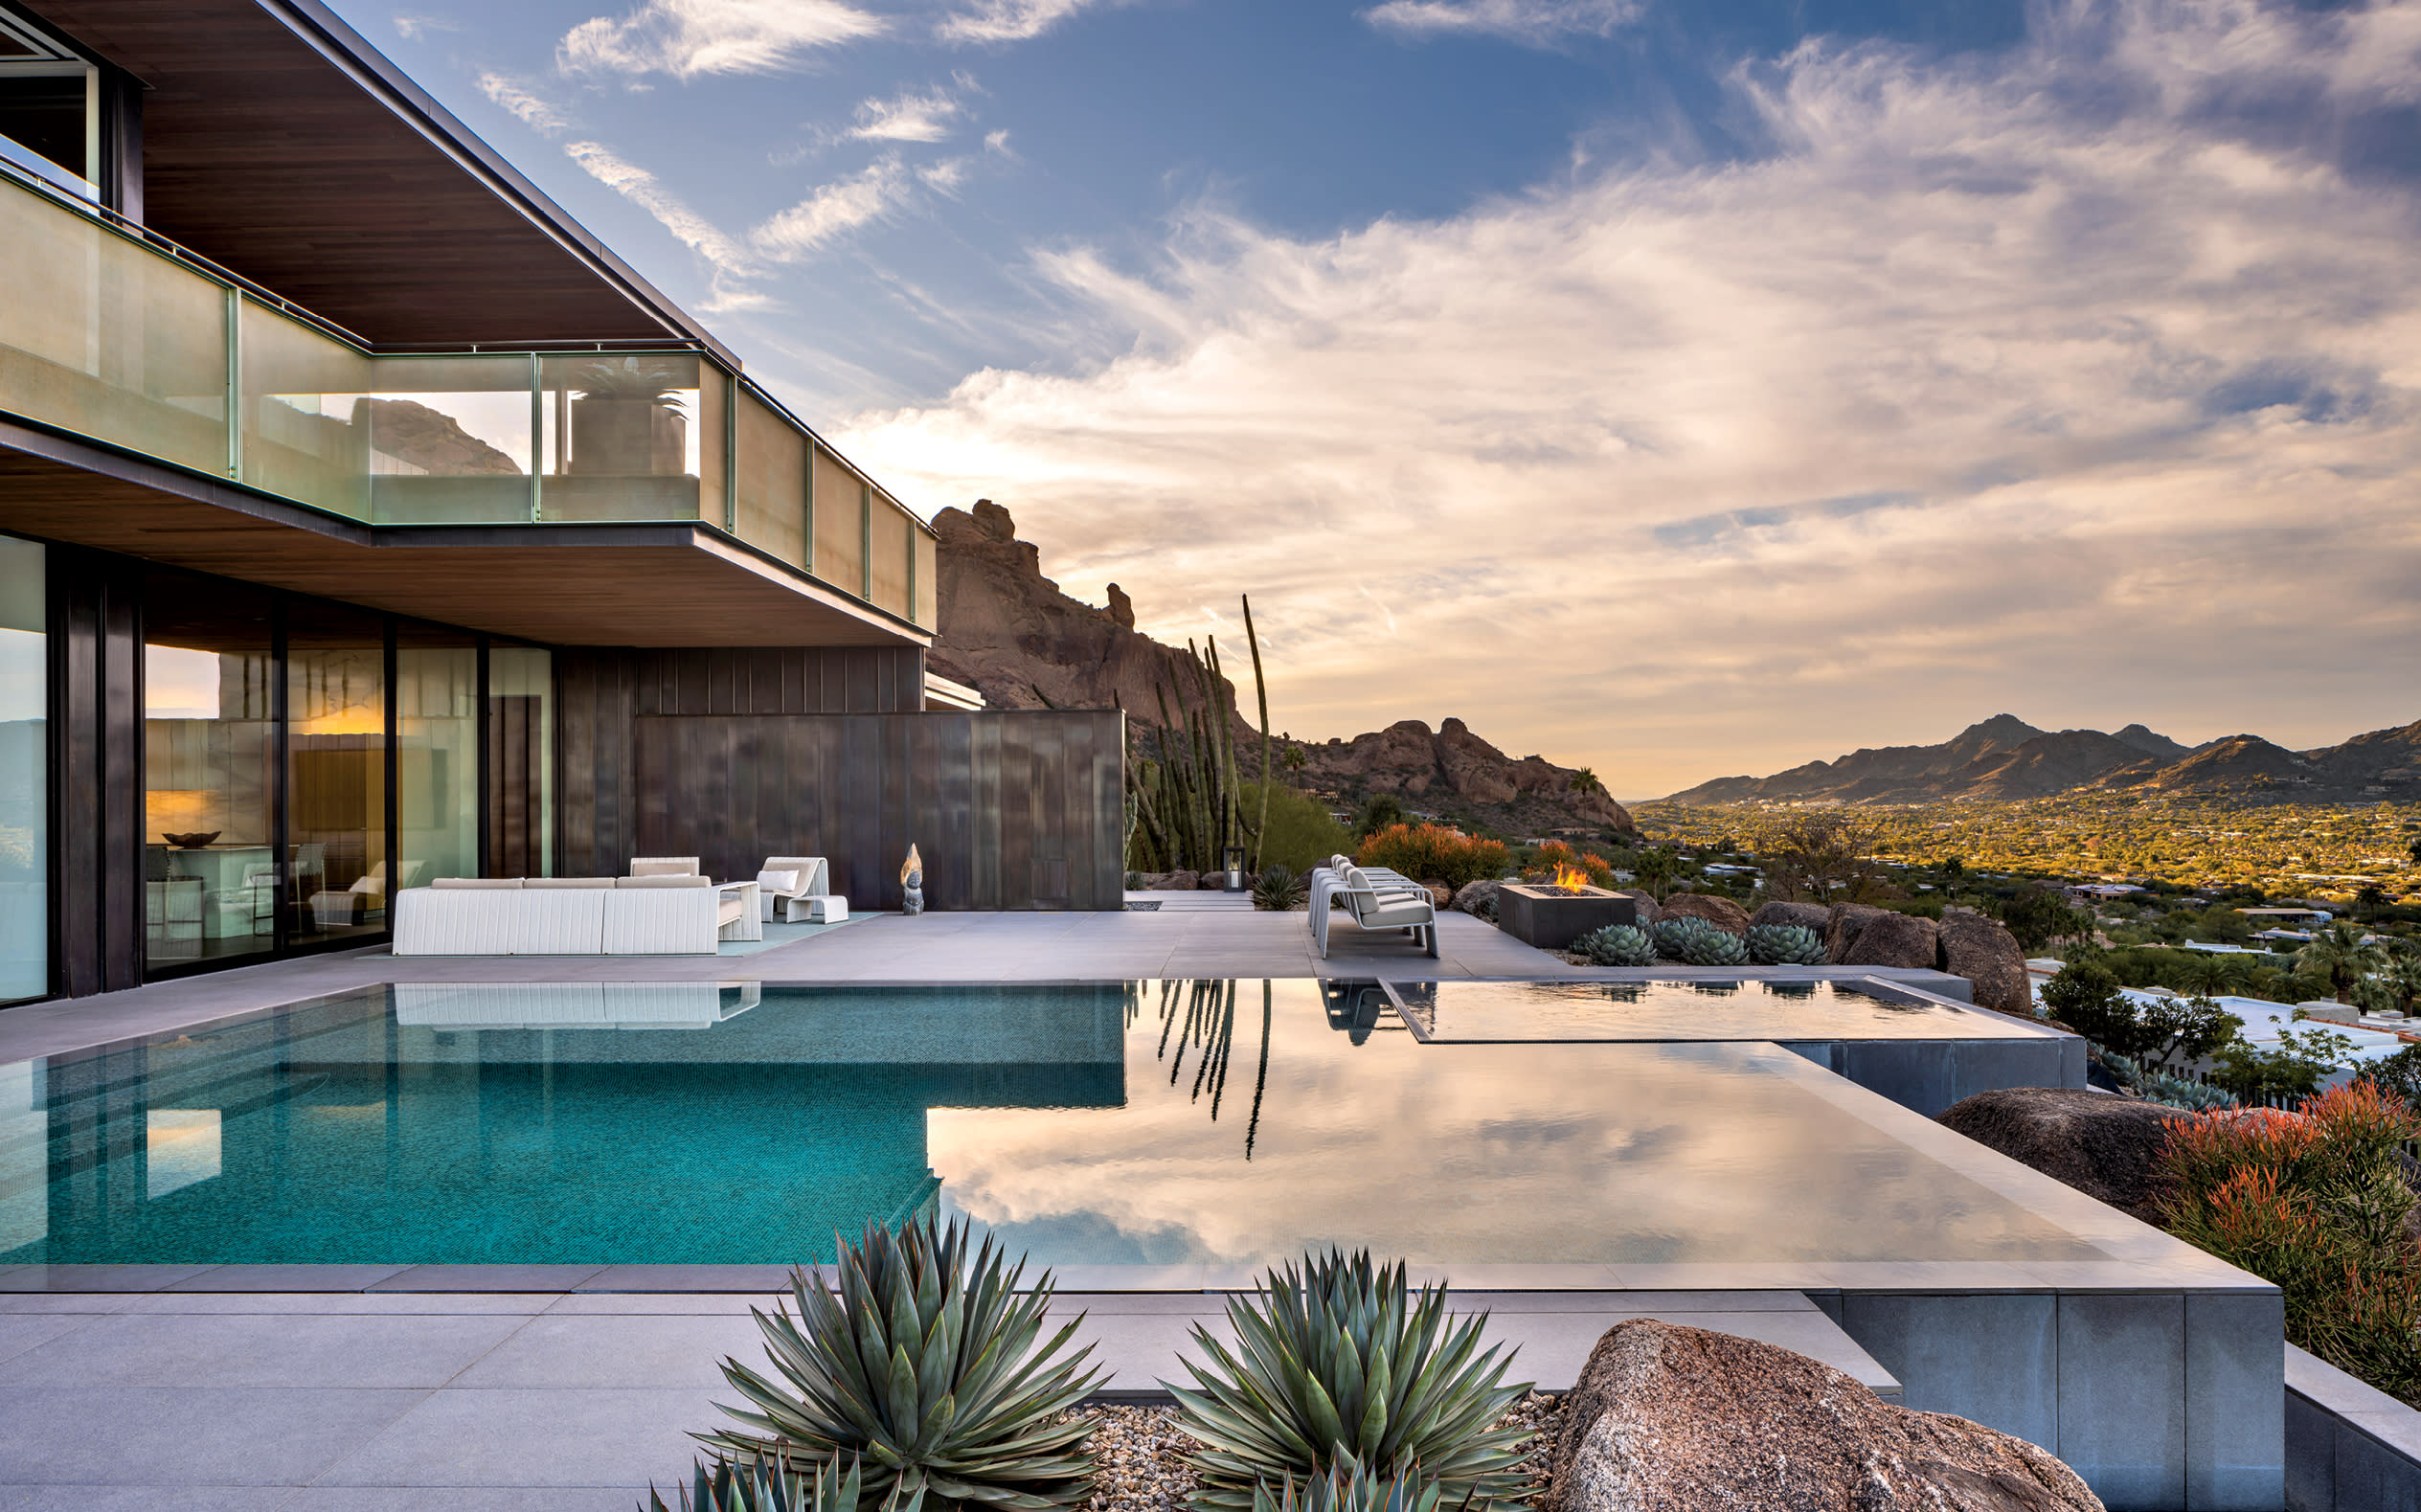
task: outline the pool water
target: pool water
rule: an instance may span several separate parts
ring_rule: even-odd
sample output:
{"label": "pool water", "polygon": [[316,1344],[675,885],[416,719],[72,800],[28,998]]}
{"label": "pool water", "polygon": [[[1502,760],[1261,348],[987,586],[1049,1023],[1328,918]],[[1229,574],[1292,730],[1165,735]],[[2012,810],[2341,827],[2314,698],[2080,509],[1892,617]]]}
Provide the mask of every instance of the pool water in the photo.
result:
{"label": "pool water", "polygon": [[2056,1031],[2011,1017],[1880,982],[1735,980],[1697,981],[1405,982],[1388,983],[1403,1018],[1419,1036],[1430,1041],[1487,1042],[1762,1040],[1766,1041],[2005,1039],[2055,1036]]}
{"label": "pool water", "polygon": [[1333,1240],[1436,1265],[1686,1260],[2094,1259],[2102,1252],[2066,1228],[1936,1158],[1951,1135],[1766,1043],[1558,1044],[1424,1043],[1373,985],[1256,981],[983,987],[405,987],[366,989],[188,1034],[0,1068],[0,1263],[779,1263],[829,1259],[834,1232],[933,1208],[968,1214],[1044,1264],[1264,1264]]}

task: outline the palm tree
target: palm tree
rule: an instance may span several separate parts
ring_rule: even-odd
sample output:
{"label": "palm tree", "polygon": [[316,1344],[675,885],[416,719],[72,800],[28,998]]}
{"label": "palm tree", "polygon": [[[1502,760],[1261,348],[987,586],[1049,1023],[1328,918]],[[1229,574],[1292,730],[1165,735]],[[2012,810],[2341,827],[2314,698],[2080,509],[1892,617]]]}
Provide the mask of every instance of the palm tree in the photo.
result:
{"label": "palm tree", "polygon": [[2342,919],[2320,932],[2296,954],[2297,968],[2326,976],[2337,1002],[2349,1004],[2353,982],[2384,964],[2384,953],[2376,946],[2365,942],[2361,928]]}
{"label": "palm tree", "polygon": [[1584,767],[1574,770],[1568,783],[1569,790],[1583,797],[1595,796],[1602,797],[1607,795],[1607,788],[1592,768]]}
{"label": "palm tree", "polygon": [[2239,959],[2233,956],[2203,952],[2190,953],[2179,971],[2180,984],[2192,993],[2212,997],[2228,995],[2237,986],[2243,977],[2243,968]]}
{"label": "palm tree", "polygon": [[2421,1003],[2421,952],[2408,946],[2389,955],[2381,973],[2383,982],[2394,995],[2397,1008],[2409,1015],[2414,1014],[2416,1003]]}

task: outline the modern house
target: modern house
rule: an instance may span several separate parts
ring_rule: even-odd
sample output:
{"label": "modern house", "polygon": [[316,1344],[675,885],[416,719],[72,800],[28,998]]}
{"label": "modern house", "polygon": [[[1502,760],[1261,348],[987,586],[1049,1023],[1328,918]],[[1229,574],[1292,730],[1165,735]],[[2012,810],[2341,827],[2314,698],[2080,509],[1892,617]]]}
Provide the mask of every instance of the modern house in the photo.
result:
{"label": "modern house", "polygon": [[0,1002],[106,991],[184,972],[378,940],[394,891],[441,875],[616,874],[633,854],[698,854],[716,875],[752,874],[765,853],[823,853],[861,908],[896,905],[900,856],[918,844],[934,908],[1118,908],[1122,751],[1117,714],[985,711],[923,670],[936,621],[935,537],[919,518],[746,377],[739,361],[314,0],[0,0]]}

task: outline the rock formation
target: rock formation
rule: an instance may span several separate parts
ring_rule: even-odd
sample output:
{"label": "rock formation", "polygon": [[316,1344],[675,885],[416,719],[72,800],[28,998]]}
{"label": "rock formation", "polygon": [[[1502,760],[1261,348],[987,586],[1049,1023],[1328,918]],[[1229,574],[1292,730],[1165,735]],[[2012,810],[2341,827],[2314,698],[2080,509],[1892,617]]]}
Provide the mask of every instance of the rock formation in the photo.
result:
{"label": "rock formation", "polygon": [[1541,1512],[1647,1512],[1705,1508],[1742,1512],[2099,1512],[2102,1504],[2077,1475],[2046,1450],[1961,1418],[1889,1405],[1845,1373],[1792,1351],[1739,1337],[1637,1318],[1618,1324],[1600,1338],[1563,1409],[1551,1453],[1552,1481]]}
{"label": "rock formation", "polygon": [[2081,1090],[2019,1088],[1981,1093],[1938,1114],[1938,1123],[2089,1195],[2148,1222],[2156,1222],[2157,1164],[2171,1121],[2195,1116],[2164,1105]]}
{"label": "rock formation", "polygon": [[1790,902],[1775,900],[1762,904],[1750,920],[1752,926],[1794,926],[1811,929],[1821,937],[1825,934],[1830,921],[1830,909],[1821,904]]}
{"label": "rock formation", "polygon": [[1823,937],[1829,962],[1842,963],[1858,935],[1870,921],[1889,912],[1871,905],[1843,903],[1830,906],[1823,931]]}
{"label": "rock formation", "polygon": [[1739,903],[1728,898],[1705,894],[1682,892],[1669,895],[1661,906],[1658,918],[1697,917],[1735,936],[1745,935],[1752,917]]}
{"label": "rock formation", "polygon": [[[1042,575],[1037,547],[1018,539],[1008,510],[985,499],[969,510],[944,509],[937,515],[939,633],[928,660],[933,672],[979,688],[991,708],[1121,709],[1139,725],[1158,726],[1165,697],[1197,710],[1207,701],[1190,658],[1136,631],[1133,600],[1112,584],[1107,610],[1082,603]],[[1409,719],[1348,740],[1272,742],[1276,757],[1299,763],[1282,769],[1287,784],[1327,796],[1342,808],[1381,793],[1395,795],[1409,810],[1433,812],[1515,831],[1572,826],[1636,831],[1628,811],[1602,794],[1573,791],[1574,772],[1533,756],[1515,760],[1450,717],[1434,733],[1421,721]],[[1239,728],[1236,739],[1248,780],[1258,777],[1258,733]],[[1235,707],[1249,714],[1254,703],[1247,688]],[[1242,646],[1222,646],[1223,654],[1242,657]]]}
{"label": "rock formation", "polygon": [[2025,968],[2024,951],[2014,937],[2002,922],[1967,909],[1946,908],[1938,927],[1941,970],[1968,979],[1973,985],[1973,1000],[1978,1005],[2026,1018],[2033,1018],[2031,984]]}
{"label": "rock formation", "polygon": [[1885,912],[1861,926],[1838,959],[1838,964],[1927,969],[1935,967],[1940,953],[1935,922],[1926,917]]}

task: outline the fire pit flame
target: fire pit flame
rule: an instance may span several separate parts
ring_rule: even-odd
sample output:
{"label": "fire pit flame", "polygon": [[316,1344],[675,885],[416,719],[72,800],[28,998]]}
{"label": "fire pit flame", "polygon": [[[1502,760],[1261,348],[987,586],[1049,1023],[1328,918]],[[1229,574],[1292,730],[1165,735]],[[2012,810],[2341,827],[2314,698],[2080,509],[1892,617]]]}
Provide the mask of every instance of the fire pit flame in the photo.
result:
{"label": "fire pit flame", "polygon": [[1579,868],[1559,862],[1555,868],[1552,886],[1582,891],[1592,886],[1590,875]]}

